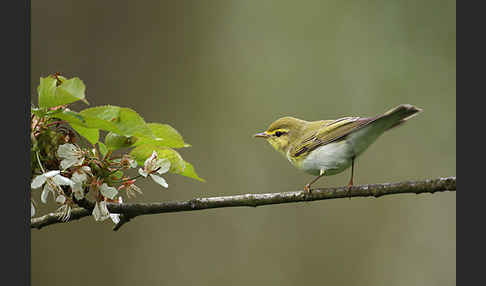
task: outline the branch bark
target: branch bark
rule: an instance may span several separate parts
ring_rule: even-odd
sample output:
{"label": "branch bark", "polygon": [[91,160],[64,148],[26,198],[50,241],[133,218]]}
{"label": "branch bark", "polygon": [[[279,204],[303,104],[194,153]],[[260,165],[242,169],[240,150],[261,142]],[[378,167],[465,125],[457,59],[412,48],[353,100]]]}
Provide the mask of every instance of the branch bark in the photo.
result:
{"label": "branch bark", "polygon": [[[118,230],[121,226],[130,220],[138,216],[171,212],[189,211],[229,207],[239,207],[243,206],[254,207],[265,205],[311,201],[343,198],[350,197],[379,197],[387,195],[411,193],[417,194],[450,191],[456,191],[456,177],[446,177],[444,178],[431,179],[420,181],[409,181],[394,183],[386,183],[355,186],[351,187],[350,194],[347,193],[348,188],[344,187],[317,189],[312,190],[310,194],[302,191],[256,194],[248,194],[229,196],[202,198],[196,198],[191,200],[181,201],[173,201],[153,203],[138,203],[108,204],[109,213],[122,213],[120,222],[113,229]],[[42,227],[63,222],[58,219],[58,213],[53,213],[31,219],[31,228],[41,229]],[[67,222],[79,219],[91,215],[88,204],[87,209],[83,208],[72,209],[70,218]]]}

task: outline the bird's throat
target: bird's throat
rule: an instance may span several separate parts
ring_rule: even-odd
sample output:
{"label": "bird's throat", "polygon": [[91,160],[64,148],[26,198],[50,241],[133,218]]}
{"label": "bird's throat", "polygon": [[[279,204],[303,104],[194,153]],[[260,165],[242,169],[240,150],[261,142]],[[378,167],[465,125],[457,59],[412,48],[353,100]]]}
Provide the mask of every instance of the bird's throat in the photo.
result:
{"label": "bird's throat", "polygon": [[282,140],[277,140],[280,138],[273,138],[269,140],[268,139],[268,143],[277,151],[286,157],[287,156],[287,152],[289,149],[289,147],[290,145],[288,140],[283,140],[283,137]]}

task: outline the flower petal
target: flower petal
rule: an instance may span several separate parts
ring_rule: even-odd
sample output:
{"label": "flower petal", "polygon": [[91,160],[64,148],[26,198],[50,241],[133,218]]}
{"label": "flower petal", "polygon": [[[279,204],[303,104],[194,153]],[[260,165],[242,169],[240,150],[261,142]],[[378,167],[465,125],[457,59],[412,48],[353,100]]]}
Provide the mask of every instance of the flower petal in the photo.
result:
{"label": "flower petal", "polygon": [[43,203],[47,203],[47,199],[50,192],[52,191],[49,185],[50,184],[45,184],[45,185],[41,194],[41,200]]}
{"label": "flower petal", "polygon": [[157,159],[157,152],[154,150],[150,157],[145,160],[144,165],[144,169],[147,170],[149,169],[151,164],[153,163],[151,162]]}
{"label": "flower petal", "polygon": [[100,201],[102,202],[96,202],[95,206],[93,209],[92,215],[96,221],[103,221],[110,217],[110,214],[107,208],[106,202],[104,201]]}
{"label": "flower petal", "polygon": [[86,173],[81,171],[82,172],[77,171],[75,172],[74,172],[71,178],[71,180],[75,183],[82,183],[86,181],[87,179],[87,175]]}
{"label": "flower petal", "polygon": [[120,220],[120,218],[119,220],[120,214],[111,214],[109,215],[114,224],[118,224]]}
{"label": "flower petal", "polygon": [[52,179],[56,185],[60,185],[58,186],[64,185],[73,186],[74,184],[74,182],[70,179],[66,177],[59,175],[57,175],[52,178]]}
{"label": "flower petal", "polygon": [[61,145],[58,148],[57,152],[57,156],[63,159],[60,164],[62,169],[64,170],[72,166],[74,166],[81,165],[84,160],[83,152],[82,152],[80,148],[75,145],[68,143]]}
{"label": "flower petal", "polygon": [[111,199],[115,199],[114,198],[118,193],[117,189],[113,187],[108,186],[106,183],[103,183],[100,188],[100,191],[103,196]]}
{"label": "flower petal", "polygon": [[80,200],[84,198],[84,190],[83,192],[82,184],[78,183],[75,183],[72,188],[72,190],[76,199],[79,200]]}
{"label": "flower petal", "polygon": [[35,208],[32,202],[31,203],[31,216],[32,218],[35,214]]}
{"label": "flower petal", "polygon": [[64,195],[60,195],[56,198],[56,202],[61,203],[59,204],[64,204],[65,200],[66,202],[66,197]]}
{"label": "flower petal", "polygon": [[34,179],[33,179],[31,184],[31,188],[34,189],[41,187],[45,182],[47,178],[46,179],[45,174],[44,174],[36,176]]}
{"label": "flower petal", "polygon": [[131,159],[129,159],[128,162],[129,162],[129,166],[132,168],[136,168],[138,165],[136,161],[137,160]]}
{"label": "flower petal", "polygon": [[78,148],[74,145],[69,143],[67,143],[59,146],[57,152],[57,156],[62,158],[66,158],[74,156],[76,156]]}
{"label": "flower petal", "polygon": [[166,183],[165,179],[157,175],[151,174],[150,173],[151,178],[158,184],[166,188],[168,188],[168,184]]}
{"label": "flower petal", "polygon": [[80,168],[86,173],[89,174],[91,173],[91,168],[88,166],[84,166]]}
{"label": "flower petal", "polygon": [[159,168],[157,172],[159,174],[163,174],[169,171],[171,163],[170,162],[168,159],[163,159],[162,162],[159,163],[158,168]]}
{"label": "flower petal", "polygon": [[65,170],[66,169],[72,166],[78,166],[82,164],[84,160],[84,159],[82,156],[81,158],[77,157],[69,157],[67,158],[62,160],[60,164],[61,169]]}
{"label": "flower petal", "polygon": [[146,172],[141,168],[140,167],[138,171],[141,176],[146,177],[147,177],[148,173]]}
{"label": "flower petal", "polygon": [[59,174],[60,174],[60,170],[54,170],[44,173],[44,176],[47,178],[53,177]]}

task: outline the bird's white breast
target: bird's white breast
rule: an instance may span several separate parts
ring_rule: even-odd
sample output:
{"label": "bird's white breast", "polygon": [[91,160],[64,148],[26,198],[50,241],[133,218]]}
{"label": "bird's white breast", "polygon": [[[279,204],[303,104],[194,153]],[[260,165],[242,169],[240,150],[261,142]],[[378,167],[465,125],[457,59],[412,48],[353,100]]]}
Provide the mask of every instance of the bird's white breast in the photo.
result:
{"label": "bird's white breast", "polygon": [[354,155],[354,151],[351,145],[344,140],[342,141],[334,142],[317,148],[311,152],[303,161],[301,166],[304,171],[314,175],[320,175],[321,170],[325,170],[324,175],[333,175],[341,172],[350,166]]}

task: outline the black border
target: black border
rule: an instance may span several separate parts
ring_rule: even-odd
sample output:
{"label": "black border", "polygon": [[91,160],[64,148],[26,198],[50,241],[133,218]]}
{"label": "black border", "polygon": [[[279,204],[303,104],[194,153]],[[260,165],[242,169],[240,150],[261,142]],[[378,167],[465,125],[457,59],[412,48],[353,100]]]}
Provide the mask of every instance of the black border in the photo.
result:
{"label": "black border", "polygon": [[28,0],[2,1],[0,21],[2,28],[2,39],[1,43],[3,59],[2,64],[3,75],[2,80],[2,121],[4,125],[2,154],[9,156],[3,159],[2,170],[3,177],[1,218],[2,216],[2,259],[4,263],[2,270],[2,284],[9,285],[31,285],[31,273],[30,190],[30,139],[29,132],[31,92],[30,71],[31,2]]}
{"label": "black border", "polygon": [[[484,132],[484,106],[481,101],[486,95],[484,89],[486,60],[484,55],[486,48],[484,37],[484,10],[478,3],[477,7],[464,5],[472,2],[461,2],[460,8],[456,4],[456,19],[460,20],[460,25],[456,25],[457,29],[456,47],[456,80],[457,84],[456,93],[456,133],[457,167],[461,165],[455,173],[461,173],[457,194],[457,198],[456,256],[457,285],[484,285],[484,258],[486,254],[484,246],[486,241],[484,215],[486,208],[486,192],[482,188],[485,166],[484,155],[484,140],[482,136]],[[460,61],[457,61],[458,50],[460,53]]]}

